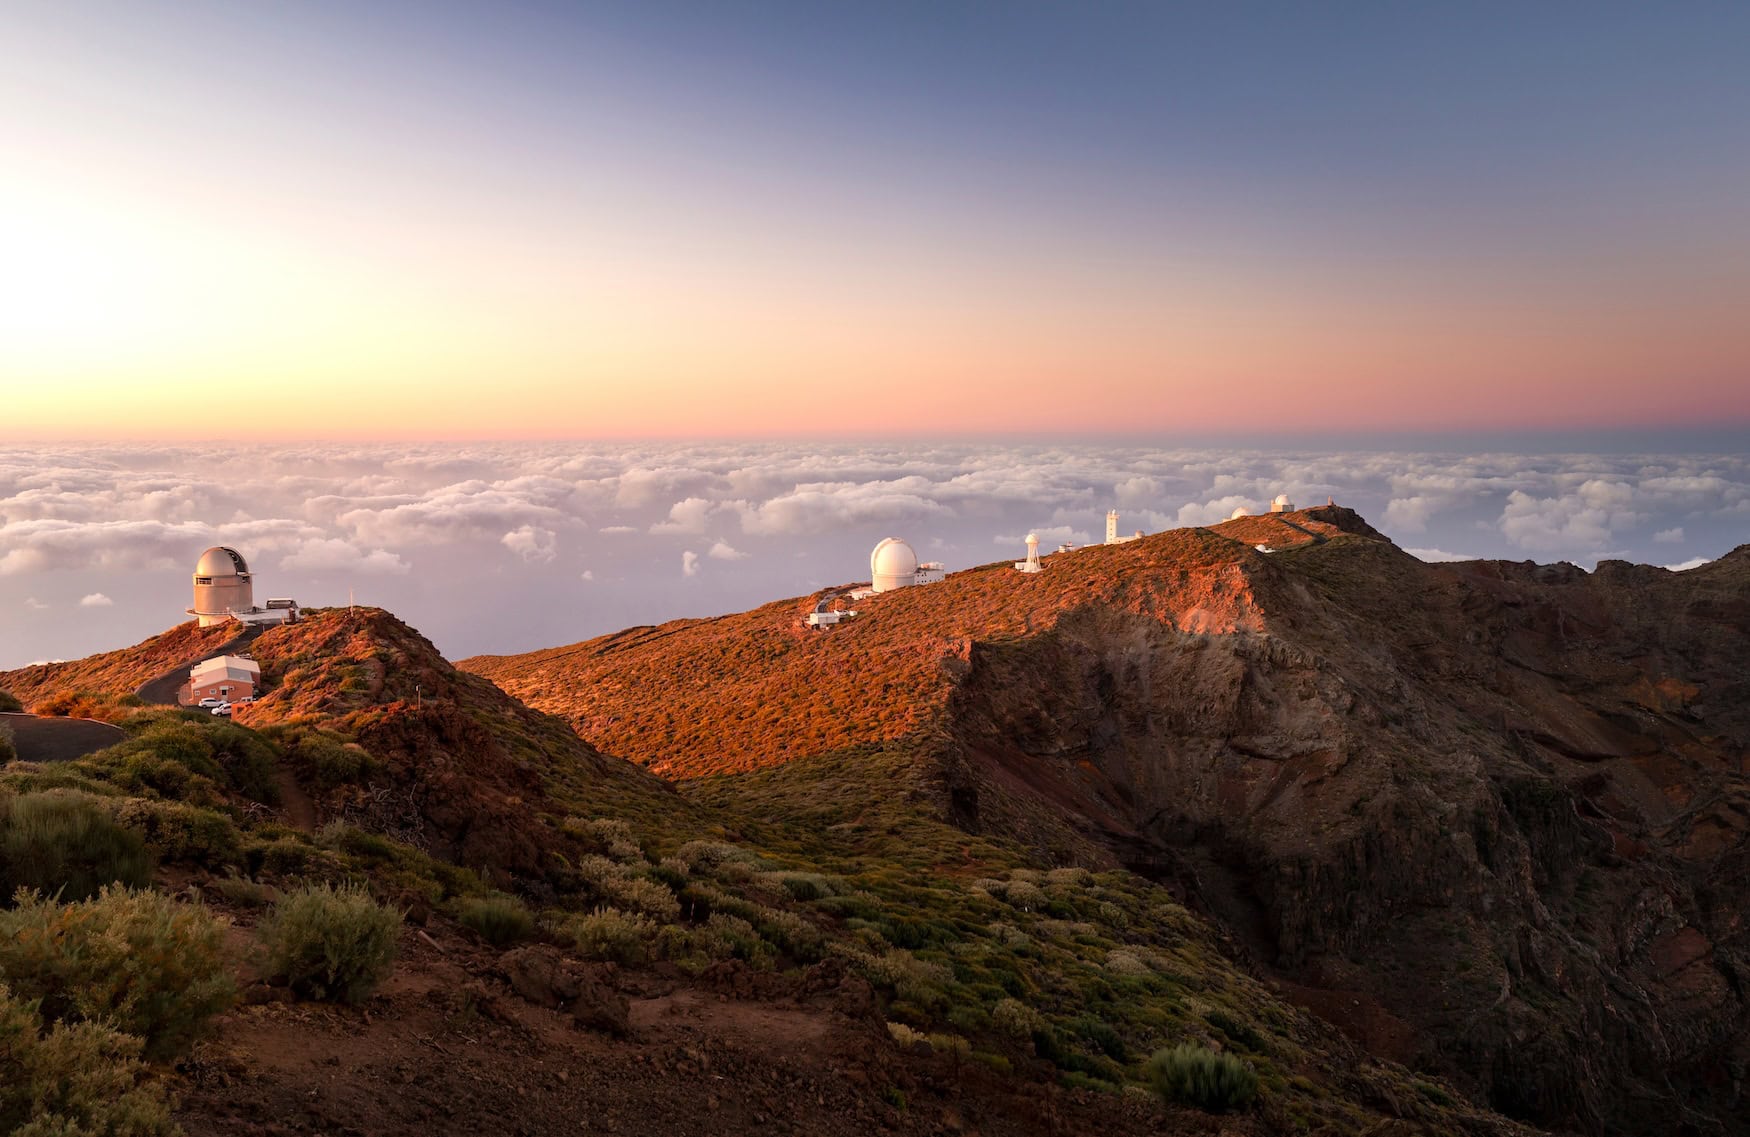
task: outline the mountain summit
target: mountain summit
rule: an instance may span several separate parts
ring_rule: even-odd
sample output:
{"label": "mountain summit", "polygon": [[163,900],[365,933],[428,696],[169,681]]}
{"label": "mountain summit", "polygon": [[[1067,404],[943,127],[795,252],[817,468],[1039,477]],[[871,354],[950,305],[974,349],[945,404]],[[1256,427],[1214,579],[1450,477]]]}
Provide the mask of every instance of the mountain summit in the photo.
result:
{"label": "mountain summit", "polygon": [[944,583],[863,598],[856,619],[818,631],[801,623],[817,596],[717,619],[679,621],[525,655],[461,661],[534,707],[562,716],[604,749],[681,779],[782,765],[859,745],[906,744],[925,758],[935,809],[967,832],[1019,836],[1048,857],[1106,856],[1167,881],[1229,932],[1239,957],[1380,1055],[1446,1074],[1494,1109],[1546,1126],[1641,1132],[1666,1126],[1678,1099],[1699,1118],[1733,1118],[1750,1048],[1743,992],[1750,964],[1740,916],[1750,898],[1750,791],[1743,760],[1750,747],[1750,548],[1684,573],[1606,561],[1595,570],[1505,562],[1423,563],[1398,549],[1351,511],[1336,506],[1254,517],[1049,556],[1036,576],[1000,563],[951,574]]}

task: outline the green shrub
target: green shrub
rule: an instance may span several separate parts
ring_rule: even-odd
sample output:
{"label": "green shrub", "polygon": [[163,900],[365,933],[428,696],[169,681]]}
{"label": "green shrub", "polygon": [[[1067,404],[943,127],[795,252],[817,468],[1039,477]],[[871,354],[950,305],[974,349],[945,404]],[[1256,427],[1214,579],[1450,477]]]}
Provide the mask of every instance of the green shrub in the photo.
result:
{"label": "green shrub", "polygon": [[671,923],[680,917],[680,903],[669,889],[658,882],[640,877],[608,879],[604,890],[609,901],[616,907],[646,915],[660,923]]}
{"label": "green shrub", "polygon": [[45,1032],[34,1007],[0,984],[0,1132],[22,1137],[171,1137],[181,1133],[172,1121],[161,1088],[146,1081],[139,1040],[98,1023],[54,1024]]}
{"label": "green shrub", "polygon": [[16,697],[5,691],[0,691],[0,713],[23,713],[24,709],[23,705]]}
{"label": "green shrub", "polygon": [[54,892],[69,900],[84,900],[112,882],[138,887],[149,883],[152,865],[142,837],[114,821],[99,799],[82,793],[58,790],[20,795],[0,803],[0,902],[20,888]]}
{"label": "green shrub", "polygon": [[738,917],[714,913],[702,927],[693,932],[693,944],[712,959],[723,960],[734,958],[743,960],[757,967],[769,967],[772,961],[772,950],[749,922]]}
{"label": "green shrub", "polygon": [[17,908],[0,914],[0,973],[18,998],[40,1000],[44,1020],[99,1021],[143,1039],[149,1056],[171,1053],[193,1039],[207,1019],[228,1005],[236,992],[224,958],[224,933],[222,923],[199,905],[180,904],[157,892],[106,888],[94,899],[64,905],[35,894],[20,893]]}
{"label": "green shrub", "polygon": [[1233,1042],[1255,1051],[1263,1051],[1266,1047],[1265,1040],[1256,1029],[1219,1009],[1214,1009],[1205,1014],[1205,1020]]}
{"label": "green shrub", "polygon": [[[0,722],[0,765],[14,761],[18,756],[14,741],[14,734],[10,725],[4,722]],[[10,698],[1,691],[0,698]]]}
{"label": "green shrub", "polygon": [[374,901],[366,887],[348,884],[338,888],[325,884],[309,885],[283,896],[260,931],[267,950],[269,973],[306,997],[344,1002],[360,1002],[387,976],[395,957],[400,915]]}
{"label": "green shrub", "polygon": [[1199,1044],[1186,1043],[1158,1051],[1150,1058],[1145,1070],[1148,1081],[1165,1100],[1215,1113],[1244,1110],[1250,1107],[1257,1095],[1258,1079],[1256,1071],[1247,1063],[1229,1054],[1219,1053]]}
{"label": "green shrub", "polygon": [[321,791],[326,792],[345,785],[362,784],[380,769],[380,763],[362,747],[325,732],[309,731],[299,735],[287,748],[287,758],[297,768]]}
{"label": "green shrub", "polygon": [[178,802],[152,801],[136,798],[125,801],[116,809],[116,821],[142,835],[151,851],[164,861],[191,863],[215,869],[240,863],[241,857],[241,839],[233,822],[223,814]]}
{"label": "green shrub", "polygon": [[658,933],[658,926],[646,917],[609,908],[576,917],[567,924],[566,931],[574,943],[577,953],[585,959],[614,962],[629,966],[644,962]]}
{"label": "green shrub", "polygon": [[458,905],[458,918],[460,923],[494,946],[506,946],[529,937],[534,931],[534,918],[525,905],[514,897],[501,895],[463,898]]}

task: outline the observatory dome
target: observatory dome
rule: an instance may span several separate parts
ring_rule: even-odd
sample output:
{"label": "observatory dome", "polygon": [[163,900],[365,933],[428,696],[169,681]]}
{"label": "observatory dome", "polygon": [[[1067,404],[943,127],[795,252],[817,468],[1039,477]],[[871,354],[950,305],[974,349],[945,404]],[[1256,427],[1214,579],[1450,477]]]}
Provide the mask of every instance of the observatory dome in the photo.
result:
{"label": "observatory dome", "polygon": [[1287,494],[1280,494],[1273,500],[1270,511],[1278,513],[1285,512],[1290,512],[1294,510],[1294,506],[1291,500]]}
{"label": "observatory dome", "polygon": [[211,547],[202,554],[195,568],[195,575],[212,577],[236,575],[247,575],[248,569],[244,558],[235,550],[228,547]]}
{"label": "observatory dome", "polygon": [[240,553],[228,547],[216,546],[206,550],[198,560],[193,577],[193,605],[188,611],[197,617],[202,627],[228,620],[233,612],[248,612],[254,607],[251,578],[246,562]]}
{"label": "observatory dome", "polygon": [[913,585],[916,581],[918,561],[914,550],[905,540],[894,537],[887,537],[877,544],[871,554],[871,580],[873,588],[877,593]]}
{"label": "observatory dome", "polygon": [[1242,505],[1235,508],[1230,516],[1229,520],[1235,520],[1252,515],[1248,507]]}

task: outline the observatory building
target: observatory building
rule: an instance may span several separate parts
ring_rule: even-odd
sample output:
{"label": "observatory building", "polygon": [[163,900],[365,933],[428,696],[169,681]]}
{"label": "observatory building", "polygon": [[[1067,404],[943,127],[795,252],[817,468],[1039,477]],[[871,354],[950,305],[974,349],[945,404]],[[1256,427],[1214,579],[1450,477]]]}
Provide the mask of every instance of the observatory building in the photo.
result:
{"label": "observatory building", "polygon": [[939,562],[919,562],[913,549],[905,540],[895,537],[888,537],[881,540],[871,553],[870,566],[872,590],[879,593],[919,584],[939,582],[945,574],[945,566]]}
{"label": "observatory building", "polygon": [[1106,533],[1105,544],[1109,545],[1125,543],[1139,539],[1144,535],[1143,530],[1136,530],[1133,535],[1119,537],[1118,530],[1118,513],[1116,509],[1108,511],[1106,519]]}
{"label": "observatory building", "polygon": [[1291,500],[1287,494],[1280,494],[1272,501],[1269,512],[1276,513],[1293,512],[1295,508]]}
{"label": "observatory building", "polygon": [[1014,562],[1014,569],[1021,572],[1030,574],[1042,572],[1042,567],[1038,551],[1039,539],[1037,533],[1031,532],[1026,536],[1027,558],[1024,562]]}
{"label": "observatory building", "polygon": [[207,549],[200,557],[193,574],[193,606],[187,611],[197,617],[202,627],[224,622],[235,612],[251,610],[254,606],[251,574],[242,555],[232,548],[219,546]]}
{"label": "observatory building", "polygon": [[264,609],[254,605],[252,576],[242,555],[231,547],[215,546],[206,550],[197,562],[193,576],[193,606],[185,611],[198,618],[200,626],[205,627],[234,620],[246,623],[270,624],[295,622],[298,617],[297,603],[290,599],[270,599]]}

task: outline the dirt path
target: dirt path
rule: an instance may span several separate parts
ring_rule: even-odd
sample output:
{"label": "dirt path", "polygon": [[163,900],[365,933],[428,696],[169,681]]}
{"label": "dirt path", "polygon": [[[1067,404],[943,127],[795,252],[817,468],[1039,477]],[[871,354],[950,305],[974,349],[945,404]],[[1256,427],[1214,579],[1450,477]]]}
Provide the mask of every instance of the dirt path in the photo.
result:
{"label": "dirt path", "polygon": [[7,713],[0,718],[13,732],[15,747],[21,760],[35,762],[59,762],[72,760],[119,743],[126,738],[125,733],[114,725],[96,720]]}
{"label": "dirt path", "polygon": [[178,706],[177,691],[187,679],[190,669],[202,660],[231,653],[252,642],[265,629],[260,625],[251,625],[232,639],[216,648],[181,663],[136,688],[135,694],[145,702],[157,705]]}
{"label": "dirt path", "polygon": [[303,831],[312,832],[316,829],[319,820],[313,801],[297,782],[290,772],[280,765],[275,765],[274,780],[279,793],[281,809],[285,822]]}

